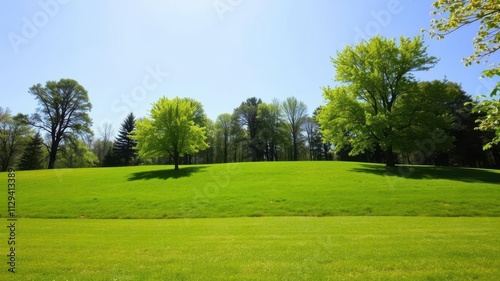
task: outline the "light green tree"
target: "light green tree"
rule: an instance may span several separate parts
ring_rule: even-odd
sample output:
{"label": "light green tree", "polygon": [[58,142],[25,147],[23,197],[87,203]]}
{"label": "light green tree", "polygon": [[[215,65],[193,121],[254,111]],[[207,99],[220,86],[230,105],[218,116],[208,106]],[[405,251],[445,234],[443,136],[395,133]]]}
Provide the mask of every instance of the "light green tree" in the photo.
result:
{"label": "light green tree", "polygon": [[[431,28],[429,32],[432,37],[440,39],[453,32],[465,26],[475,23],[479,26],[478,31],[472,41],[474,49],[474,53],[463,59],[466,66],[483,62],[488,62],[489,56],[500,49],[500,2],[497,0],[438,0],[433,3],[434,11],[433,9],[432,14],[441,18],[431,20]],[[485,131],[494,130],[496,136],[488,143],[484,147],[485,150],[500,142],[500,100],[494,98],[500,88],[500,81],[496,87],[490,94],[490,99],[486,99],[486,95],[477,98],[483,100],[477,103],[473,103],[473,112],[482,113],[484,116],[478,119],[479,124],[477,128]],[[490,78],[500,75],[500,66],[496,61],[483,71],[483,75]]]}
{"label": "light green tree", "polygon": [[175,166],[175,170],[179,170],[179,158],[186,154],[194,154],[209,147],[205,140],[206,138],[205,127],[201,125],[202,120],[205,120],[201,103],[195,101],[191,99],[175,97],[172,100],[162,96],[153,106],[150,112],[150,118],[144,118],[136,122],[136,129],[130,136],[138,142],[137,148],[140,156],[145,158],[152,157],[159,157],[168,155],[173,158]]}
{"label": "light green tree", "polygon": [[447,95],[433,90],[420,88],[412,72],[428,70],[437,63],[437,58],[428,55],[422,37],[409,38],[401,37],[398,42],[380,37],[374,37],[355,46],[348,46],[337,54],[337,58],[331,59],[336,71],[336,80],[344,85],[333,88],[329,87],[323,88],[323,94],[327,104],[320,109],[317,118],[325,141],[330,141],[338,152],[345,147],[352,147],[350,154],[354,155],[367,151],[372,151],[377,143],[385,152],[385,161],[387,166],[395,166],[395,152],[404,152],[414,150],[418,140],[432,139],[433,135],[441,132],[448,122],[446,117],[437,106],[450,99]]}

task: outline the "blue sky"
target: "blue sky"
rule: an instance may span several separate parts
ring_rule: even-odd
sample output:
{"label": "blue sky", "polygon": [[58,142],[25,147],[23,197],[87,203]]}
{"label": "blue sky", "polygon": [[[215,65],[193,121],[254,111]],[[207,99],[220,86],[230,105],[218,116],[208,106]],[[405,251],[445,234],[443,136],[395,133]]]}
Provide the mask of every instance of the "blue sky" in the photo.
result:
{"label": "blue sky", "polygon": [[[87,89],[93,108],[91,112],[95,130],[105,122],[112,123],[116,131],[127,114],[132,111],[138,117],[146,116],[153,102],[162,96],[190,97],[202,102],[208,117],[214,120],[220,113],[230,113],[243,101],[254,95],[269,103],[274,97],[282,100],[292,95],[306,103],[310,113],[323,102],[321,86],[334,85],[334,69],[329,59],[347,44],[353,44],[377,34],[391,38],[403,35],[410,37],[419,35],[422,28],[429,28],[433,0],[357,0],[349,1],[315,0],[309,1],[269,0],[133,0],[41,0],[36,1],[0,1],[0,41],[1,75],[0,106],[10,108],[13,113],[33,113],[38,105],[28,91],[32,85],[62,78],[73,78]],[[485,65],[465,67],[460,59],[472,53],[472,40],[475,30],[469,27],[440,40],[425,38],[429,54],[440,58],[438,65],[426,73],[416,74],[422,80],[442,79],[446,76],[451,81],[461,83],[464,90],[473,96],[491,91],[494,82],[479,78]]]}

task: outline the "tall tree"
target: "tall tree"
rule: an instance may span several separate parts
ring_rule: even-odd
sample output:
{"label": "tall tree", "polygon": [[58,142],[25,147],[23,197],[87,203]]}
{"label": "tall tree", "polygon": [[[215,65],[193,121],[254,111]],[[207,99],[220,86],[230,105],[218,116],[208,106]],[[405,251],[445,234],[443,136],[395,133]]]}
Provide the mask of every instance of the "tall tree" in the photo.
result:
{"label": "tall tree", "polygon": [[20,159],[19,169],[24,170],[33,170],[42,169],[44,161],[43,157],[44,157],[42,149],[44,147],[43,140],[40,133],[38,131],[34,136],[30,137],[30,139],[26,146]]}
{"label": "tall tree", "polygon": [[48,169],[54,169],[58,151],[61,143],[70,133],[79,134],[91,134],[90,127],[92,123],[91,119],[88,114],[92,107],[88,97],[87,91],[76,81],[71,79],[62,79],[58,81],[48,81],[44,87],[40,84],[34,85],[29,89],[29,93],[33,95],[40,106],[34,114],[30,117],[32,126],[40,129],[48,133],[50,137],[49,156],[49,160]]}
{"label": "tall tree", "polygon": [[305,121],[307,117],[307,106],[302,101],[298,101],[295,97],[289,97],[282,103],[281,107],[284,113],[286,121],[286,124],[292,139],[293,149],[293,160],[297,161],[299,157],[298,145],[299,137],[302,131],[302,126]]}
{"label": "tall tree", "polygon": [[167,154],[174,159],[175,170],[179,170],[179,160],[183,155],[196,153],[207,148],[205,128],[196,123],[198,115],[200,103],[193,103],[191,99],[182,99],[178,97],[171,99],[162,96],[153,106],[150,113],[150,118],[145,118],[136,122],[137,129],[131,137],[138,142],[137,149],[139,150],[139,154],[145,157],[161,157]]}
{"label": "tall tree", "polygon": [[8,108],[4,109],[0,108],[0,171],[6,171],[9,167],[15,163],[22,151],[23,146],[27,141],[27,137],[29,130],[27,116],[20,114],[12,116]]}
{"label": "tall tree", "polygon": [[127,116],[121,125],[118,135],[115,140],[113,150],[113,157],[116,163],[115,165],[122,166],[122,165],[127,166],[131,165],[135,162],[137,155],[136,147],[138,142],[131,138],[130,134],[136,129],[135,124],[136,120],[134,115],[131,111]]}
{"label": "tall tree", "polygon": [[220,141],[222,145],[223,154],[223,158],[222,159],[223,163],[227,163],[228,161],[228,154],[229,148],[230,142],[229,144],[230,139],[232,122],[232,118],[231,114],[226,113],[224,114],[220,114],[217,118],[216,122],[215,123],[216,134],[220,136]]}
{"label": "tall tree", "polygon": [[[491,54],[497,52],[500,48],[500,6],[498,0],[438,0],[433,3],[434,9],[431,14],[441,16],[441,18],[432,20],[430,33],[431,37],[442,39],[447,35],[471,24],[478,23],[478,31],[472,42],[474,49],[474,53],[463,59],[466,66],[473,64],[478,64],[483,61],[487,62]],[[500,143],[500,100],[495,98],[500,90],[500,82],[498,82],[495,88],[490,94],[490,99],[486,98],[486,95],[482,95],[483,101],[476,103],[468,103],[473,106],[472,112],[479,113],[483,116],[476,121],[479,123],[478,129],[485,131],[494,131],[494,137],[482,148],[489,149],[494,145]],[[500,76],[500,64],[495,63],[483,71],[483,75],[490,78]]]}
{"label": "tall tree", "polygon": [[249,147],[251,151],[251,157],[252,161],[257,161],[260,157],[262,153],[261,145],[259,141],[258,135],[261,128],[260,122],[258,118],[258,106],[262,103],[261,99],[257,99],[256,97],[252,97],[243,102],[239,107],[235,109],[233,114],[238,121],[241,126],[246,128],[248,135],[247,142]]}
{"label": "tall tree", "polygon": [[408,145],[416,139],[429,137],[433,130],[419,135],[414,133],[434,122],[438,122],[439,115],[427,114],[427,107],[432,105],[436,97],[421,92],[412,73],[416,71],[424,71],[429,69],[437,63],[437,58],[427,55],[427,50],[421,37],[410,38],[400,37],[398,44],[395,39],[390,40],[377,36],[368,41],[364,41],[354,47],[348,46],[343,50],[337,53],[337,58],[331,60],[336,70],[336,80],[344,85],[334,88],[327,87],[323,89],[325,98],[328,104],[322,108],[318,116],[321,126],[321,130],[326,140],[333,143],[337,151],[348,145],[352,145],[351,154],[355,155],[367,150],[373,150],[377,144],[384,150],[386,155],[385,160],[387,166],[395,166],[395,150],[408,149]]}
{"label": "tall tree", "polygon": [[275,99],[269,104],[264,103],[260,104],[258,108],[258,117],[261,121],[262,128],[261,133],[262,138],[265,143],[266,151],[266,157],[267,161],[277,161],[277,156],[278,144],[282,137],[282,129],[283,125],[282,114],[279,100]]}

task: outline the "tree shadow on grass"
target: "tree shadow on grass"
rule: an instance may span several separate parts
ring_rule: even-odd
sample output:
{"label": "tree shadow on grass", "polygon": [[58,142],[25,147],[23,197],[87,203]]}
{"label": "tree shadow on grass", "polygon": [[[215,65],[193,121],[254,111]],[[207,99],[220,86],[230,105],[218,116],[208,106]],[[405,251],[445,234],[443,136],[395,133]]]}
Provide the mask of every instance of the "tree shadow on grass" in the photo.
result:
{"label": "tree shadow on grass", "polygon": [[401,165],[394,167],[388,167],[378,164],[361,164],[362,168],[355,168],[351,171],[363,173],[368,173],[381,176],[398,177],[412,179],[445,179],[472,183],[477,182],[496,184],[500,184],[500,173],[494,170],[466,168],[446,167],[423,166]]}
{"label": "tree shadow on grass", "polygon": [[176,179],[190,176],[194,173],[198,172],[206,168],[206,166],[197,166],[193,167],[182,167],[178,170],[170,169],[156,170],[140,172],[133,173],[129,176],[128,181],[144,180],[157,179],[163,180],[172,179]]}

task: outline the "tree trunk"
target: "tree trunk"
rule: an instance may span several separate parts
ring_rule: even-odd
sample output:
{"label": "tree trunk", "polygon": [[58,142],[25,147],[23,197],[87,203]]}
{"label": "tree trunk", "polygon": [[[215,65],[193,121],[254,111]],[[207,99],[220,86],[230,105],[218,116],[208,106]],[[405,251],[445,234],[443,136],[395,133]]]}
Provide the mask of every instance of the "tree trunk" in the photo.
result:
{"label": "tree trunk", "polygon": [[173,158],[175,167],[174,170],[179,170],[179,166],[180,156],[178,153],[175,153]]}
{"label": "tree trunk", "polygon": [[51,148],[49,156],[49,160],[48,169],[54,169],[55,167],[56,158],[58,145],[56,142],[53,142],[51,146]]}
{"label": "tree trunk", "polygon": [[395,167],[395,157],[392,146],[389,146],[386,151],[386,167]]}

